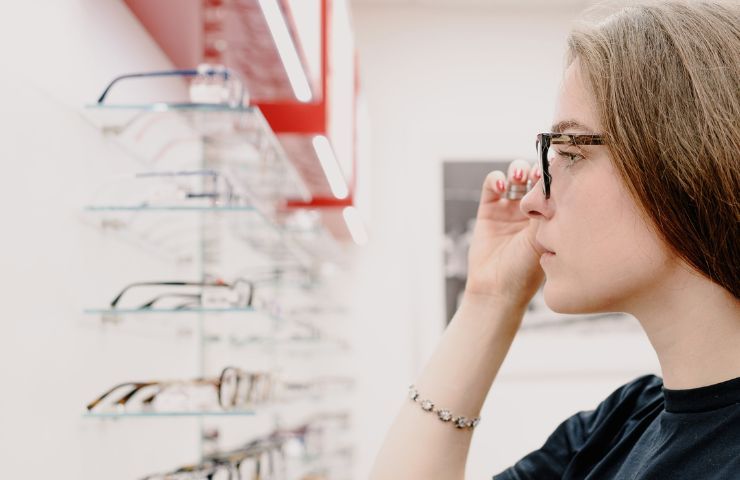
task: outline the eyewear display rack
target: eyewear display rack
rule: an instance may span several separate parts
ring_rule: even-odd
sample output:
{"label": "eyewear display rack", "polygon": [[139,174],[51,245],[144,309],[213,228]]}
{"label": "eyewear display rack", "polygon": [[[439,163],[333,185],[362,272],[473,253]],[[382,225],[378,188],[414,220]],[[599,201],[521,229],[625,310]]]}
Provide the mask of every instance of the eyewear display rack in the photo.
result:
{"label": "eyewear display rack", "polygon": [[[85,109],[84,116],[101,132],[117,156],[127,159],[111,178],[93,190],[82,215],[106,250],[93,290],[98,303],[85,310],[85,317],[100,330],[103,358],[95,385],[95,395],[124,382],[168,381],[173,385],[152,397],[123,394],[106,400],[84,413],[87,422],[101,422],[106,441],[90,441],[102,456],[115,445],[115,426],[131,418],[129,435],[136,438],[137,422],[141,422],[141,442],[167,443],[160,459],[141,451],[156,471],[138,471],[136,446],[128,447],[130,470],[121,469],[121,479],[160,473],[155,478],[187,478],[163,475],[170,471],[192,478],[222,478],[201,467],[223,452],[232,452],[279,432],[291,432],[292,443],[258,472],[240,473],[238,466],[231,465],[231,479],[350,479],[352,452],[350,411],[352,400],[351,343],[348,339],[346,307],[339,299],[347,282],[341,267],[351,254],[324,229],[317,213],[283,210],[286,199],[311,199],[257,107],[214,104],[154,104],[138,105],[96,105]],[[258,372],[272,379],[269,400],[224,407],[214,395],[221,387],[197,389],[198,383],[218,381],[221,369],[231,366],[246,372]],[[150,422],[179,422],[164,418],[190,418],[188,425],[161,427]],[[314,424],[322,426],[306,439],[305,427]],[[229,287],[243,281],[248,293]],[[239,394],[251,391],[245,376]],[[178,452],[178,442],[188,446]]]}

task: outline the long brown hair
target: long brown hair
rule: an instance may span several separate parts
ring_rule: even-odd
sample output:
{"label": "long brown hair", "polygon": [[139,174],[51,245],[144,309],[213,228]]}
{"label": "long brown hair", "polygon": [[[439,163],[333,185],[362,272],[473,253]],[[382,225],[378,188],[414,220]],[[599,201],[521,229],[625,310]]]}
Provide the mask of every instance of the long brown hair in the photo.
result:
{"label": "long brown hair", "polygon": [[568,41],[568,64],[577,59],[588,86],[595,98],[613,163],[629,192],[667,246],[690,266],[734,295],[736,299],[740,297],[740,85],[740,6],[737,2],[699,1],[672,1],[629,6],[601,22],[580,25],[571,32]]}

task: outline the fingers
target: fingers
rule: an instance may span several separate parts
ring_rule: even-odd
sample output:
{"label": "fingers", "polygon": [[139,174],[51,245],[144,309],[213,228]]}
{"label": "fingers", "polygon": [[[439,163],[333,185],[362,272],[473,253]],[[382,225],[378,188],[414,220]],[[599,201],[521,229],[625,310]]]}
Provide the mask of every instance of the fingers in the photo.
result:
{"label": "fingers", "polygon": [[507,191],[513,190],[519,198],[515,198],[518,200],[526,193],[526,188],[528,184],[533,185],[541,178],[541,173],[537,162],[530,163],[522,159],[517,159],[509,163],[507,173],[497,170],[490,172],[485,179],[481,196],[481,204],[498,201],[503,198],[507,198]]}
{"label": "fingers", "polygon": [[516,159],[509,164],[507,176],[512,184],[517,185],[526,185],[530,175],[530,171],[532,170],[530,163],[525,160],[520,159]]}
{"label": "fingers", "polygon": [[536,183],[541,179],[542,175],[539,164],[536,161],[531,164],[529,174],[529,179],[531,182],[533,188]]}
{"label": "fingers", "polygon": [[500,200],[505,193],[506,192],[507,182],[505,174],[501,170],[496,170],[489,173],[485,178],[482,190],[480,204],[482,205]]}

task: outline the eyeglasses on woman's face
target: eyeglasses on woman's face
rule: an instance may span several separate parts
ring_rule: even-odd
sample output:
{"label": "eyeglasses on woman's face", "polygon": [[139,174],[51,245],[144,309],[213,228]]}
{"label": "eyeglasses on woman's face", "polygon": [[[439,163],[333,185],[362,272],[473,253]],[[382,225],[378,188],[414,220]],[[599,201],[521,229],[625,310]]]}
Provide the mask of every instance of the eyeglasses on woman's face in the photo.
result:
{"label": "eyeglasses on woman's face", "polygon": [[[596,134],[577,134],[555,133],[539,133],[536,138],[536,146],[539,164],[542,174],[542,180],[543,190],[546,199],[550,199],[550,190],[552,179],[550,168],[550,162],[553,157],[572,163],[575,161],[575,157],[581,155],[576,151],[570,150],[585,145],[605,145],[604,136]],[[561,150],[554,148],[550,151],[553,145],[562,145],[563,149]]]}

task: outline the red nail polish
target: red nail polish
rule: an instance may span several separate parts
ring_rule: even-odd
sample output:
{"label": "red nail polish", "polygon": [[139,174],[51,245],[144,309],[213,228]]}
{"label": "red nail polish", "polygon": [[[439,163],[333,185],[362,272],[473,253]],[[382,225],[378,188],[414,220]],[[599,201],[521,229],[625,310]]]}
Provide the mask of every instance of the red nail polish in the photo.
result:
{"label": "red nail polish", "polygon": [[496,183],[497,188],[502,192],[505,190],[505,185],[504,181],[499,179]]}
{"label": "red nail polish", "polygon": [[541,171],[540,173],[539,169],[535,169],[534,172],[534,174],[535,178],[539,179],[541,176]]}
{"label": "red nail polish", "polygon": [[514,179],[518,180],[516,181],[521,181],[523,177],[523,170],[521,169],[516,169],[514,173]]}

